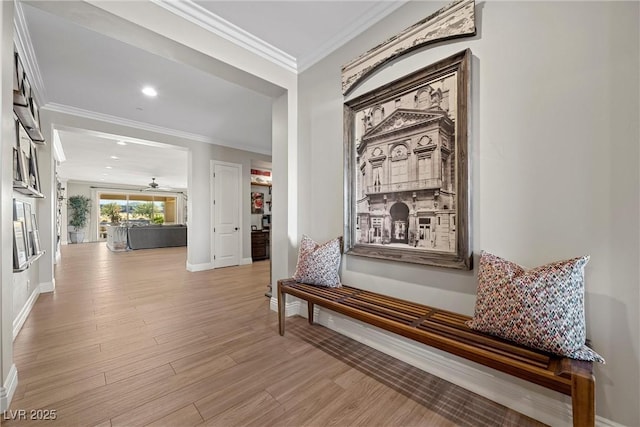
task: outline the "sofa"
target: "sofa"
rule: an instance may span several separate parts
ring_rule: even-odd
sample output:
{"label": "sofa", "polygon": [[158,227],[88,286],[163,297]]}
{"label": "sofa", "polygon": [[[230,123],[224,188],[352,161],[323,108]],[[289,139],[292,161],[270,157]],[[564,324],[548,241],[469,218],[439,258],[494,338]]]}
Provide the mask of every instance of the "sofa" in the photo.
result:
{"label": "sofa", "polygon": [[187,246],[187,227],[184,225],[149,225],[147,226],[136,226],[128,227],[127,236],[128,247],[133,250],[154,248],[183,246]]}

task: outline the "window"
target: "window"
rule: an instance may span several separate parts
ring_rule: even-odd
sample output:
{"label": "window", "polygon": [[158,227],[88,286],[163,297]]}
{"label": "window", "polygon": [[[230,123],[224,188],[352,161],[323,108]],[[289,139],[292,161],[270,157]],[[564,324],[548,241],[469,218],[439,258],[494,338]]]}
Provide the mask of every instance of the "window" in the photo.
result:
{"label": "window", "polygon": [[99,195],[100,215],[100,226],[114,225],[119,223],[145,225],[153,223],[178,223],[178,198],[174,195],[169,196],[138,194],[125,194],[103,193]]}
{"label": "window", "polygon": [[418,159],[418,178],[421,180],[427,180],[432,178],[432,160],[430,155],[428,156],[422,157]]}
{"label": "window", "polygon": [[382,181],[381,176],[382,168],[379,166],[377,166],[373,168],[373,182],[374,192],[379,192],[381,191]]}
{"label": "window", "polygon": [[377,237],[377,239],[381,238],[382,234],[382,218],[376,217],[375,217],[371,219],[372,232],[373,236],[372,236],[375,240]]}

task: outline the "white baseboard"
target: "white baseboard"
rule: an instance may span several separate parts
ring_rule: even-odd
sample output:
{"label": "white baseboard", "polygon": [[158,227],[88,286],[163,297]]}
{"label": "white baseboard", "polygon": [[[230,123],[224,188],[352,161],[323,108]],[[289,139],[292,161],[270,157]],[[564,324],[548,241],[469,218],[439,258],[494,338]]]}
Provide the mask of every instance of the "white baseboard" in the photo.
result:
{"label": "white baseboard", "polygon": [[[215,269],[215,263],[210,263],[192,264],[188,262],[186,264],[186,269],[191,272],[195,272],[208,270]],[[239,265],[243,265],[252,264],[252,258],[244,258],[240,259]]]}
{"label": "white baseboard", "polygon": [[605,417],[596,416],[596,421],[595,423],[597,427],[626,427],[625,425],[617,423],[611,420],[604,418]]}
{"label": "white baseboard", "polygon": [[33,291],[23,307],[20,311],[17,316],[13,322],[13,339],[14,341],[21,329],[28,317],[40,294],[40,286],[37,286]]}
{"label": "white baseboard", "polygon": [[53,280],[50,282],[39,283],[39,287],[40,293],[54,292],[55,290],[55,279],[51,279]]}
{"label": "white baseboard", "polygon": [[10,369],[6,382],[0,387],[0,412],[6,411],[9,407],[14,394],[17,388],[18,382],[18,372],[14,363]]}
{"label": "white baseboard", "polygon": [[213,269],[215,268],[213,263],[210,263],[192,264],[188,262],[186,264],[186,269],[191,272],[195,272],[208,270]]}
{"label": "white baseboard", "polygon": [[[303,316],[306,317],[306,304],[303,306],[300,299],[294,298],[294,301],[288,301],[285,307],[285,317],[289,317],[300,313],[304,311],[305,315]],[[270,310],[278,312],[278,304],[277,295],[273,294],[270,300]],[[290,295],[287,299],[288,300],[292,298]],[[316,314],[317,312],[317,306],[316,309]]]}
{"label": "white baseboard", "polygon": [[[464,359],[361,322],[316,306],[314,312],[315,322],[436,376],[546,424],[556,426],[572,426],[571,401],[570,397],[509,375],[468,361]],[[297,314],[306,318],[307,314],[306,303],[302,303],[299,299],[289,296],[285,312],[287,317]],[[606,427],[624,427],[606,418],[596,416],[596,425]],[[271,297],[270,308],[277,312],[277,297]]]}

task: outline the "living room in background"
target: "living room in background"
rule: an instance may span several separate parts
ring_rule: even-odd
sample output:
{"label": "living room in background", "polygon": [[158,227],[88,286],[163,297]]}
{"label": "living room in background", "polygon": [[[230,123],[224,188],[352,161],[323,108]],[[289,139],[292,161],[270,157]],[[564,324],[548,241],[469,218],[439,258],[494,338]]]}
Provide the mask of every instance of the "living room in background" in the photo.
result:
{"label": "living room in background", "polygon": [[99,240],[105,240],[107,235],[107,227],[117,225],[181,224],[184,210],[179,207],[182,203],[182,198],[177,194],[139,194],[135,192],[120,192],[98,193],[99,210],[98,233]]}

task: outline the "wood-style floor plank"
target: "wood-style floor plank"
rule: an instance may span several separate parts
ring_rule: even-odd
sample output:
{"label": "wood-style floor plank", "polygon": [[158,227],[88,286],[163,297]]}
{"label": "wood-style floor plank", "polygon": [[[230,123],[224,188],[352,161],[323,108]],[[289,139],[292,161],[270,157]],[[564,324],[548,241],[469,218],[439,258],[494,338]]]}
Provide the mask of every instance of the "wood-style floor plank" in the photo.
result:
{"label": "wood-style floor plank", "polygon": [[277,317],[264,296],[269,274],[269,262],[192,273],[185,270],[186,248],[171,248],[112,253],[101,243],[63,246],[62,261],[56,267],[56,292],[41,295],[14,344],[14,359],[19,372],[19,385],[10,410],[55,409],[57,420],[30,421],[3,419],[3,426],[39,425],[112,427],[117,426],[344,426],[348,425],[403,426],[538,426],[537,422],[318,325],[309,326],[304,318],[287,318],[287,336],[277,334]]}

